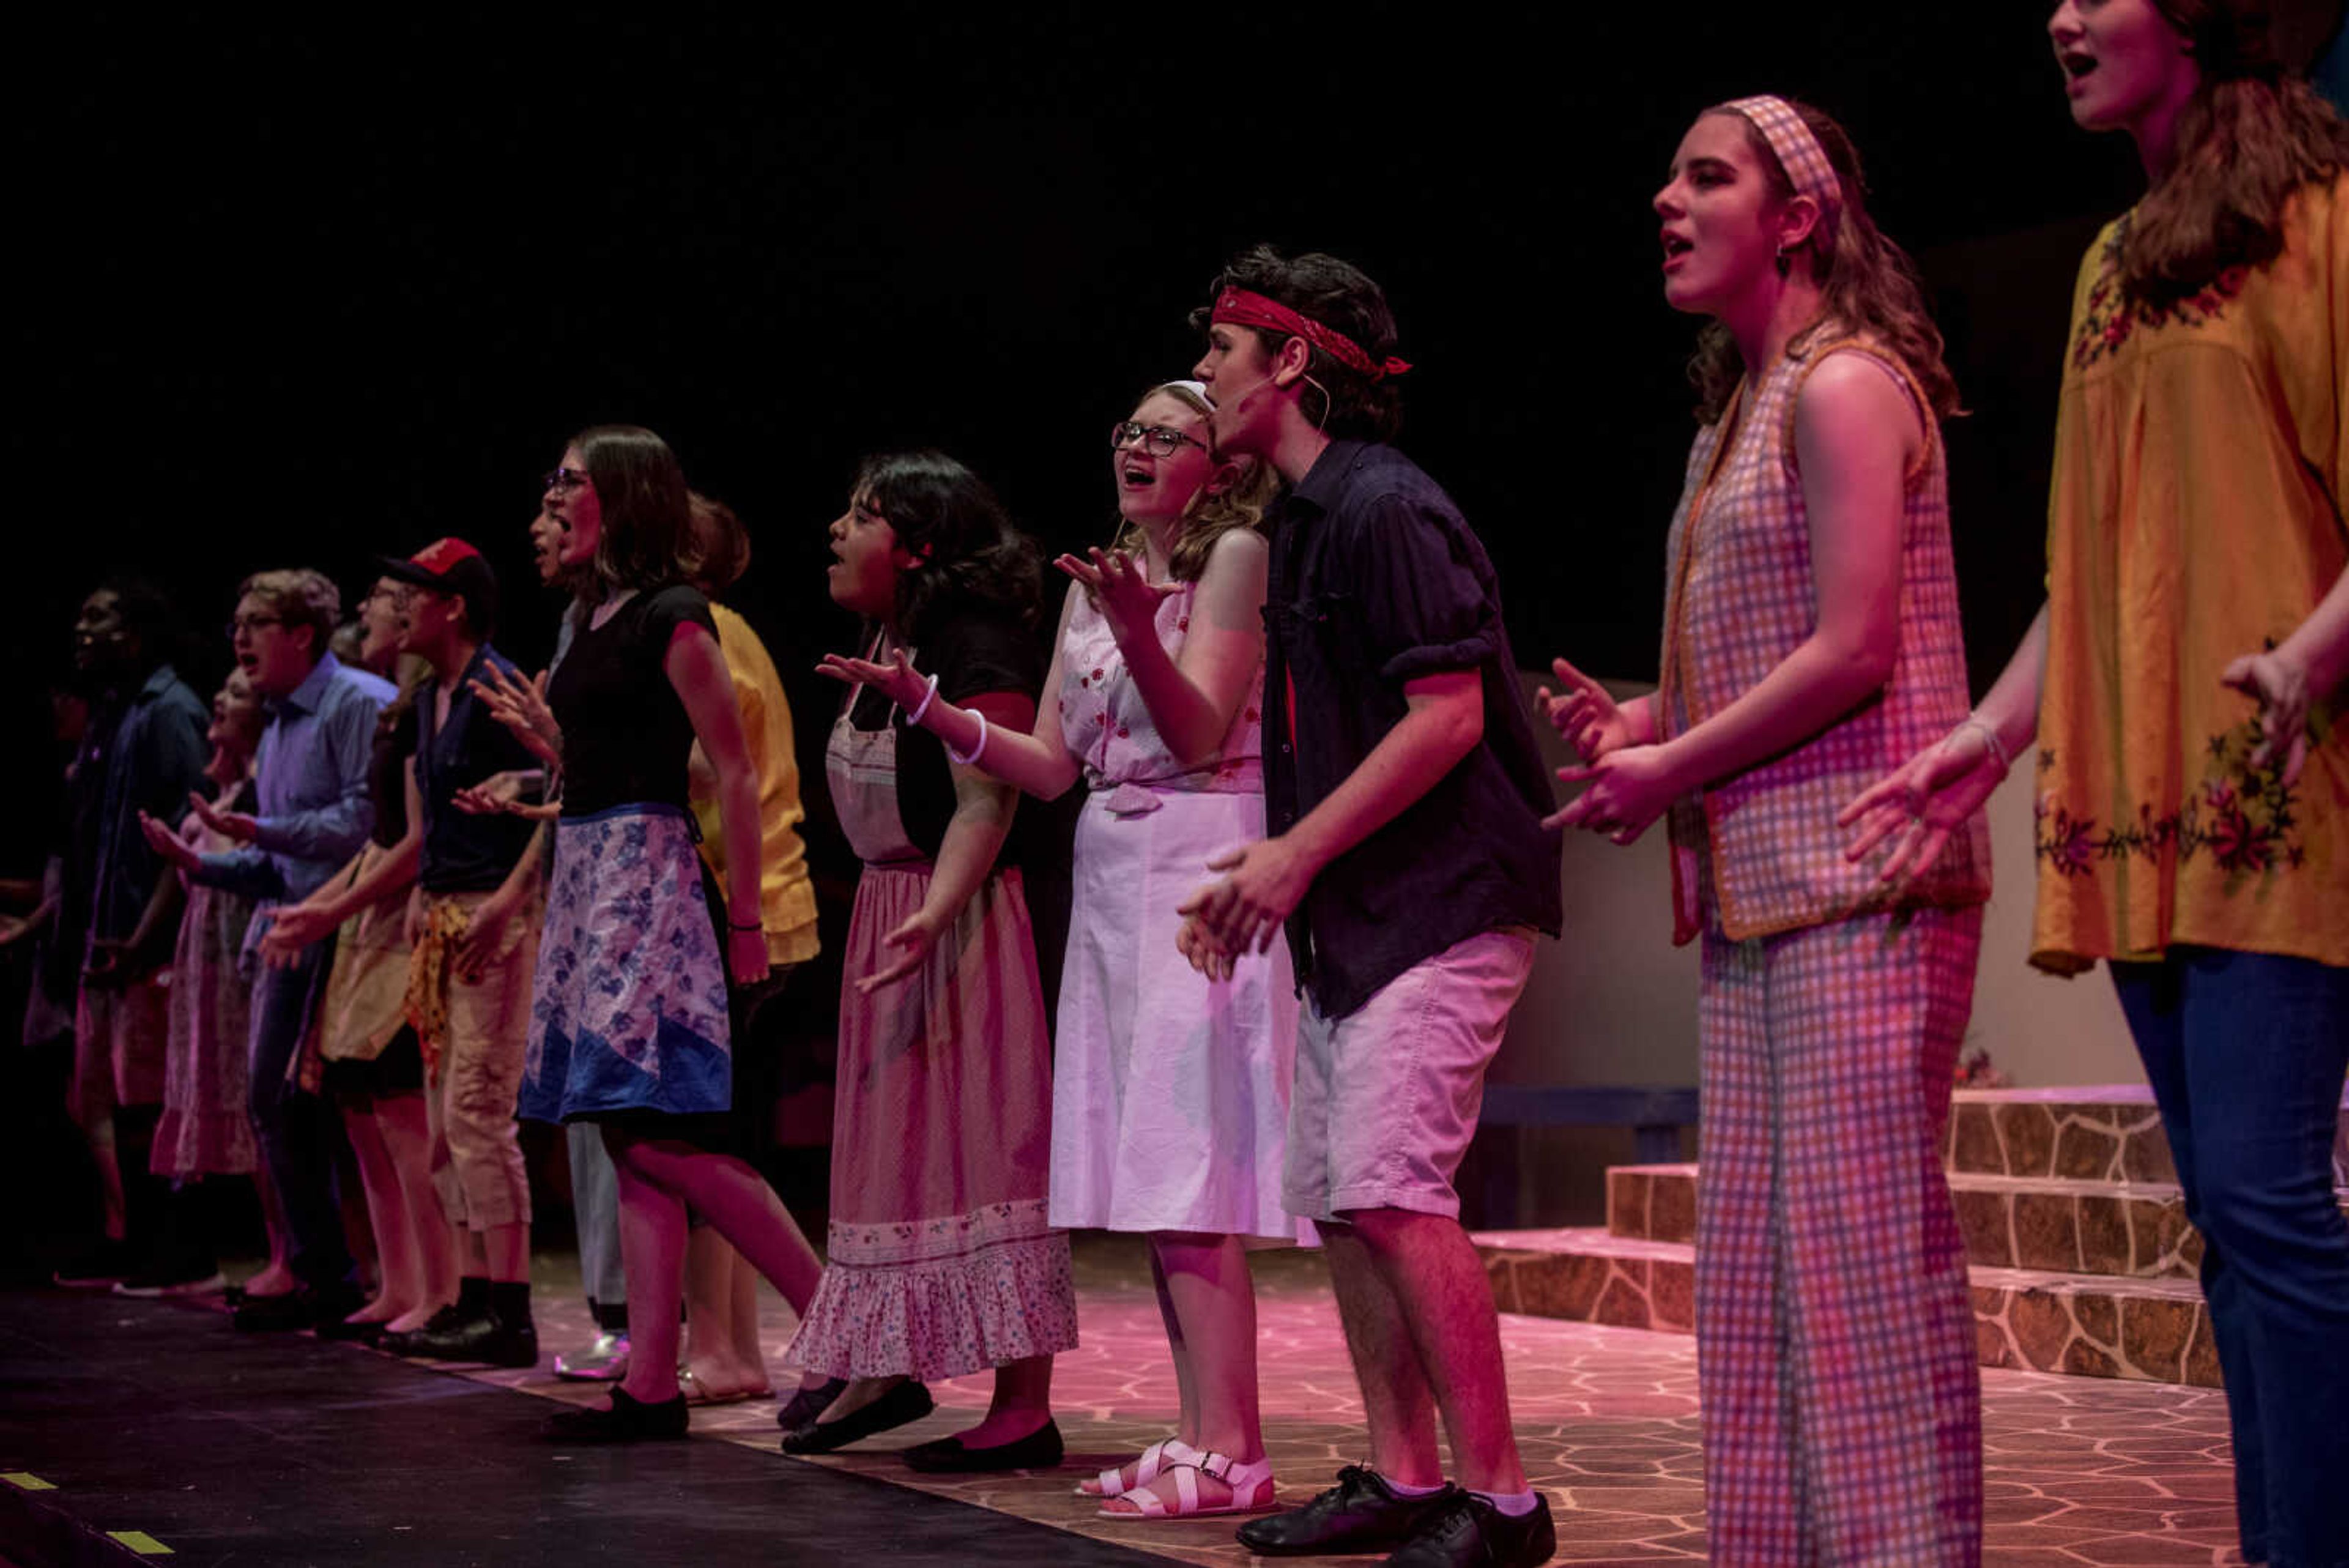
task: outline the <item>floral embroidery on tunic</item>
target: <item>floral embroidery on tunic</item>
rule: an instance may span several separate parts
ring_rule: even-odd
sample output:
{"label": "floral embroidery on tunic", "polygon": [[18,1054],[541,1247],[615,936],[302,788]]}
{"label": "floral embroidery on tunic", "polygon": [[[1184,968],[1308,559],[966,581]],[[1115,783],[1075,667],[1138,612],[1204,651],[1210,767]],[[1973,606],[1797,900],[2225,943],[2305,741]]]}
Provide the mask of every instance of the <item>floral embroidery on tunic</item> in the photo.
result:
{"label": "floral embroidery on tunic", "polygon": [[[2150,805],[2141,805],[2135,824],[2103,827],[2095,817],[2078,817],[2044,795],[2035,810],[2034,855],[2064,877],[2088,874],[2098,861],[2137,857],[2152,863],[2173,846],[2182,865],[2203,854],[2233,877],[2230,892],[2248,877],[2302,867],[2307,855],[2297,830],[2298,788],[2283,781],[2281,765],[2258,768],[2250,760],[2261,737],[2256,716],[2231,731],[2209,737],[2204,779],[2176,811],[2157,818]],[[2043,765],[2053,765],[2054,753],[2042,750]]]}
{"label": "floral embroidery on tunic", "polygon": [[2137,327],[2158,327],[2171,324],[2198,327],[2218,319],[2241,289],[2251,269],[2240,265],[2227,269],[2193,294],[2170,302],[2131,301],[2126,297],[2119,274],[2120,259],[2129,225],[2126,217],[2114,224],[2099,263],[2099,272],[2085,302],[2072,353],[2074,369],[2085,369],[2119,348]]}

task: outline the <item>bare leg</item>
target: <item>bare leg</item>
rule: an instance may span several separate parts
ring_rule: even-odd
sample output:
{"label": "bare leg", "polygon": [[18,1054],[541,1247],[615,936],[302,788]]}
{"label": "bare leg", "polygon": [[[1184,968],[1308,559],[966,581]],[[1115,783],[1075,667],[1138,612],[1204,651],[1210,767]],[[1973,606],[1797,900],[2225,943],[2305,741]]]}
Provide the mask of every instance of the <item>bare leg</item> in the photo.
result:
{"label": "bare leg", "polygon": [[396,1175],[401,1205],[416,1245],[420,1282],[414,1307],[387,1325],[396,1332],[419,1330],[441,1308],[456,1301],[460,1270],[458,1233],[446,1218],[429,1175],[429,1131],[423,1092],[409,1091],[375,1096],[375,1125]]}
{"label": "bare leg", "polygon": [[[766,1386],[766,1377],[757,1345],[755,1272],[712,1226],[692,1228],[687,1241],[685,1276],[687,1362],[695,1380],[708,1398],[721,1399]],[[751,1320],[747,1355],[742,1351],[743,1334],[739,1319],[741,1296],[749,1295]]]}
{"label": "bare leg", "polygon": [[[1264,1458],[1255,1353],[1256,1314],[1252,1282],[1240,1238],[1231,1235],[1163,1233],[1153,1237],[1154,1271],[1160,1282],[1163,1305],[1171,1308],[1171,1334],[1178,1342],[1178,1380],[1186,1363],[1191,1384],[1184,1439],[1199,1449],[1249,1464]],[[1230,1502],[1229,1489],[1211,1476],[1197,1478],[1201,1500],[1213,1507]],[[1170,1506],[1176,1501],[1175,1481],[1164,1477],[1149,1488]],[[1133,1505],[1112,1501],[1111,1511],[1141,1511]]]}
{"label": "bare leg", "polygon": [[998,1366],[989,1409],[980,1424],[954,1435],[967,1448],[987,1448],[1015,1441],[1040,1430],[1050,1418],[1050,1395],[1053,1357],[1040,1355]]}
{"label": "bare leg", "polygon": [[1348,1346],[1364,1400],[1371,1467],[1387,1480],[1411,1486],[1435,1486],[1444,1480],[1434,1428],[1434,1405],[1400,1304],[1353,1223],[1325,1224],[1321,1232]]}
{"label": "bare leg", "polygon": [[102,1232],[109,1241],[121,1242],[127,1236],[127,1205],[113,1121],[110,1109],[81,1127],[99,1179]]}
{"label": "bare leg", "polygon": [[[1154,1292],[1167,1338],[1177,1386],[1178,1420],[1174,1436],[1186,1444],[1197,1446],[1200,1440],[1198,1391],[1184,1326],[1170,1289],[1161,1244],[1167,1233],[1154,1233],[1150,1237],[1149,1258]],[[1141,1460],[1139,1456],[1118,1468],[1124,1491],[1134,1488]],[[1079,1492],[1091,1496],[1102,1495],[1098,1477],[1088,1477],[1079,1482]]]}
{"label": "bare leg", "polygon": [[760,1334],[757,1272],[740,1254],[729,1247],[731,1257],[730,1323],[733,1359],[745,1376],[743,1386],[755,1394],[765,1395],[772,1391]]}
{"label": "bare leg", "polygon": [[369,1223],[376,1238],[379,1262],[378,1295],[347,1318],[351,1323],[386,1323],[411,1313],[422,1300],[423,1282],[421,1252],[402,1198],[398,1175],[371,1105],[364,1100],[345,1100],[338,1109],[358,1168]]}
{"label": "bare leg", "polygon": [[[1511,1425],[1495,1312],[1485,1271],[1464,1231],[1451,1218],[1393,1209],[1353,1210],[1351,1249],[1370,1263],[1407,1339],[1389,1343],[1387,1356],[1372,1363],[1356,1355],[1368,1405],[1374,1369],[1388,1377],[1408,1366],[1409,1382],[1420,1391],[1422,1424],[1428,1394],[1442,1412],[1460,1484],[1485,1493],[1515,1494],[1527,1490]],[[1418,1475],[1386,1474],[1416,1484],[1429,1484]],[[1374,1412],[1373,1451],[1378,1452]]]}
{"label": "bare leg", "polygon": [[623,1261],[631,1306],[632,1347],[627,1374],[620,1386],[633,1398],[647,1404],[663,1403],[678,1397],[677,1371],[679,1334],[678,1318],[687,1223],[685,1202],[666,1186],[647,1177],[637,1165],[647,1144],[613,1138]]}
{"label": "bare leg", "polygon": [[492,1282],[529,1282],[529,1230],[526,1224],[517,1221],[492,1226],[480,1234],[486,1275]]}
{"label": "bare leg", "polygon": [[700,1214],[772,1284],[796,1312],[803,1312],[812,1297],[822,1270],[818,1259],[771,1188],[746,1161],[669,1141],[625,1138],[614,1143],[615,1160],[626,1159],[642,1180],[652,1182]]}
{"label": "bare leg", "polygon": [[269,1250],[269,1261],[264,1269],[246,1280],[243,1288],[249,1297],[266,1297],[282,1294],[295,1289],[298,1283],[287,1262],[287,1229],[273,1183],[264,1169],[255,1172],[252,1179],[262,1212]]}

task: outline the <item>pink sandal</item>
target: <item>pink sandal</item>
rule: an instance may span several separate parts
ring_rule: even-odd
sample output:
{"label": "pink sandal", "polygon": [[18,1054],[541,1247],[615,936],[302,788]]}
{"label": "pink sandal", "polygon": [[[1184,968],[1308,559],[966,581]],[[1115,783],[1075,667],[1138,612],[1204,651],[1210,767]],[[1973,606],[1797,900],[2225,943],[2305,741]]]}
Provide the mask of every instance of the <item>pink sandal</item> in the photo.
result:
{"label": "pink sandal", "polygon": [[1175,1436],[1171,1436],[1154,1443],[1144,1449],[1135,1463],[1136,1476],[1130,1487],[1123,1480],[1121,1468],[1106,1469],[1096,1478],[1091,1490],[1082,1482],[1075,1489],[1077,1495],[1110,1499],[1126,1495],[1133,1490],[1148,1485],[1167,1469],[1178,1464],[1196,1464],[1199,1452]]}
{"label": "pink sandal", "polygon": [[[1203,1518],[1264,1511],[1276,1506],[1277,1486],[1269,1457],[1243,1464],[1222,1453],[1198,1451],[1178,1443],[1153,1446],[1183,1449],[1182,1455],[1168,1454],[1160,1473],[1173,1473],[1175,1483],[1176,1500],[1171,1507],[1156,1493],[1138,1488],[1125,1494],[1134,1505],[1133,1511],[1100,1509],[1100,1517],[1117,1519],[1168,1520]],[[1197,1477],[1203,1473],[1224,1483],[1230,1492],[1228,1501],[1212,1505],[1202,1502]]]}

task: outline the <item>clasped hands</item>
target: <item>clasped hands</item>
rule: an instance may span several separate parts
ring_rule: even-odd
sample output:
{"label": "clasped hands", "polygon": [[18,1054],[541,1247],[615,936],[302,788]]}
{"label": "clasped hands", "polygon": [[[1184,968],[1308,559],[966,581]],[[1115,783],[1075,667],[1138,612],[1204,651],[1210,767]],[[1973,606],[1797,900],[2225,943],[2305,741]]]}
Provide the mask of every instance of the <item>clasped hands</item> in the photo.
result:
{"label": "clasped hands", "polygon": [[1563,808],[1544,819],[1544,827],[1576,827],[1604,835],[1620,846],[1634,843],[1690,784],[1680,774],[1668,747],[1637,741],[1629,717],[1604,687],[1561,658],[1552,660],[1558,692],[1545,685],[1537,690],[1537,701],[1542,714],[1581,758],[1580,765],[1559,769],[1557,776],[1566,783],[1587,783],[1589,786]]}

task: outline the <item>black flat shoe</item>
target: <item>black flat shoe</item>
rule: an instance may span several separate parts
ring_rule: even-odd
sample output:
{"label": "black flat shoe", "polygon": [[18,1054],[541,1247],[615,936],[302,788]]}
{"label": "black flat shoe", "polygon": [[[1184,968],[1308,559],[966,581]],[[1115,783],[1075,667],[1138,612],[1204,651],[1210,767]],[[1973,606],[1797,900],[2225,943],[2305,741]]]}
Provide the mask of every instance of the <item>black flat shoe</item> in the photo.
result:
{"label": "black flat shoe", "polygon": [[350,1341],[372,1346],[382,1338],[386,1331],[382,1321],[353,1323],[345,1318],[319,1324],[315,1331],[318,1339],[329,1341]]}
{"label": "black flat shoe", "polygon": [[847,1386],[847,1378],[833,1377],[813,1387],[803,1387],[794,1392],[778,1411],[777,1424],[787,1434],[813,1425],[823,1411],[835,1401]]}
{"label": "black flat shoe", "polygon": [[785,1434],[780,1447],[785,1454],[812,1454],[831,1452],[864,1438],[924,1417],[934,1409],[934,1401],[924,1385],[910,1379],[897,1385],[869,1404],[837,1420],[813,1423]]}
{"label": "black flat shoe", "polygon": [[1388,1558],[1389,1568],[1534,1568],[1554,1557],[1557,1544],[1554,1522],[1545,1498],[1529,1513],[1513,1517],[1503,1513],[1486,1499],[1471,1492],[1453,1490],[1449,1506],[1425,1520],[1413,1537]]}
{"label": "black flat shoe", "polygon": [[1365,1467],[1349,1465],[1340,1470],[1337,1483],[1296,1510],[1248,1521],[1236,1532],[1239,1542],[1265,1556],[1366,1552],[1397,1547],[1411,1540],[1426,1522],[1446,1511],[1460,1495],[1452,1486],[1423,1498],[1403,1497],[1391,1490],[1381,1477]]}
{"label": "black flat shoe", "polygon": [[541,1425],[540,1435],[545,1441],[574,1445],[610,1445],[648,1440],[681,1439],[688,1434],[689,1414],[683,1394],[656,1404],[641,1403],[616,1386],[611,1389],[609,1409],[586,1407],[567,1408],[550,1415]]}
{"label": "black flat shoe", "polygon": [[1034,1432],[1010,1442],[976,1449],[966,1447],[957,1437],[949,1437],[906,1449],[900,1457],[909,1469],[925,1473],[969,1473],[1050,1469],[1061,1465],[1064,1452],[1063,1439],[1055,1421],[1050,1419]]}

